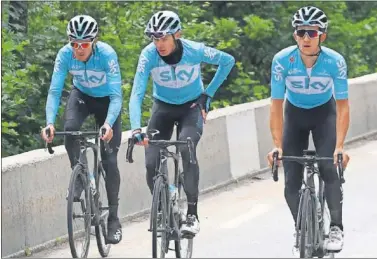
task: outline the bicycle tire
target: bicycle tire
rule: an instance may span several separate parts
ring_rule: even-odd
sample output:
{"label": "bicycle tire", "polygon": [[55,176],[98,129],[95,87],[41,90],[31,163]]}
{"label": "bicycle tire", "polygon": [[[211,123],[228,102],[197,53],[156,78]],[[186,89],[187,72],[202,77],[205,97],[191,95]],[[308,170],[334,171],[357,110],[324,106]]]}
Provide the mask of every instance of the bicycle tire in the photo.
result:
{"label": "bicycle tire", "polygon": [[[192,258],[193,246],[193,238],[188,239],[186,237],[185,240],[187,240],[187,246],[186,253],[181,253],[182,248],[181,243],[182,245],[182,239],[181,237],[179,241],[175,241],[175,248],[176,258]],[[179,207],[181,207],[181,203],[185,202],[184,201],[183,194],[184,196],[183,178],[181,173],[178,178],[177,189],[178,187],[178,200],[177,200]],[[179,228],[181,227],[182,223],[182,215],[179,215],[179,225],[178,223]],[[180,209],[180,213],[182,213],[181,208],[178,209]],[[186,202],[187,204],[187,199]]]}
{"label": "bicycle tire", "polygon": [[310,190],[309,189],[305,189],[303,193],[302,200],[302,208],[300,224],[301,224],[300,233],[300,258],[311,258],[313,253],[313,240],[314,242],[313,233],[314,228],[313,215],[314,215],[313,210],[313,202],[311,196]]}
{"label": "bicycle tire", "polygon": [[[99,210],[101,215],[100,224],[100,225],[95,226],[95,232],[97,244],[97,247],[99,252],[102,257],[107,257],[110,251],[111,245],[112,244],[107,244],[106,240],[107,236],[107,220],[109,211],[107,210],[101,210],[101,207],[104,205],[102,201],[98,201]],[[105,186],[106,182],[106,174],[103,168],[101,163],[99,164],[99,168],[98,170],[99,174],[98,178],[96,177],[98,180],[96,184],[97,190],[99,197],[106,195],[106,201],[107,199],[107,195]],[[104,186],[100,192],[100,190],[101,184],[103,182]],[[108,202],[107,200],[107,204],[108,206]]]}
{"label": "bicycle tire", "polygon": [[[91,219],[91,208],[90,201],[91,195],[89,185],[87,180],[87,176],[85,173],[84,169],[81,164],[77,164],[74,168],[70,178],[68,198],[67,205],[67,214],[68,236],[71,253],[73,258],[86,258],[88,254],[89,250],[90,241]],[[74,204],[74,191],[76,182],[79,176],[83,182],[85,198],[85,213],[83,210],[84,224],[84,232],[85,244],[83,248],[83,251],[79,257],[77,251],[75,244],[75,234],[73,228],[73,218],[74,214],[73,210]]]}
{"label": "bicycle tire", "polygon": [[[152,234],[152,254],[153,258],[164,258],[168,250],[167,246],[169,243],[167,235],[167,228],[169,225],[168,221],[169,218],[167,204],[167,189],[163,177],[157,177],[154,185],[153,196],[152,208],[151,212]],[[161,246],[160,257],[158,257],[158,233],[161,233]],[[158,218],[159,206],[161,213],[161,228],[162,229],[158,230]]]}

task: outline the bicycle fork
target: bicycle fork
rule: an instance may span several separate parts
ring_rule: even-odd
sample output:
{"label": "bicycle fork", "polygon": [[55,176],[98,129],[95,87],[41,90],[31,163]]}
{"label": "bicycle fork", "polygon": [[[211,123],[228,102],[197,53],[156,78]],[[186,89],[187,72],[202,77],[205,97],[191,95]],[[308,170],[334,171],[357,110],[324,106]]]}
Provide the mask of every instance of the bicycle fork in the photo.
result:
{"label": "bicycle fork", "polygon": [[316,230],[318,229],[317,207],[316,190],[314,184],[313,175],[314,177],[315,172],[311,170],[310,165],[306,165],[305,170],[303,176],[302,186],[299,192],[299,204],[297,216],[296,221],[296,240],[295,247],[298,248],[299,246],[299,241],[301,232],[306,230],[300,230],[302,217],[302,208],[304,200],[305,195],[309,192],[310,200],[313,204],[312,205],[313,211],[312,209],[313,214],[312,216],[314,220],[314,229],[312,230],[314,234],[313,239],[314,244],[310,244],[316,251],[317,247],[317,238],[318,234]]}
{"label": "bicycle fork", "polygon": [[[326,250],[324,246],[325,245],[324,226],[324,217],[323,219],[324,205],[323,190],[324,186],[322,181],[318,178],[318,183],[316,183],[314,175],[317,173],[316,171],[312,172],[309,170],[311,172],[303,174],[305,179],[303,184],[305,185],[300,191],[300,201],[298,211],[299,213],[297,218],[296,233],[299,233],[299,229],[301,225],[301,210],[303,199],[305,192],[309,192],[310,197],[310,201],[312,204],[312,212],[311,210],[313,221],[313,244],[309,244],[313,246],[313,252],[316,254],[324,254]],[[299,242],[299,235],[296,235],[296,245],[298,248]]]}

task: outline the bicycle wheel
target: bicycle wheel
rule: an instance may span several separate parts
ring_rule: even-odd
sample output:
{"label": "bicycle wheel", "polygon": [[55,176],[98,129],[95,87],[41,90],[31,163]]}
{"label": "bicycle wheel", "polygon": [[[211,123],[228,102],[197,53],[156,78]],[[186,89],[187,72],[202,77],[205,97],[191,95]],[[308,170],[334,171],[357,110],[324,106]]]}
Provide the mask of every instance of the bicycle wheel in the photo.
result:
{"label": "bicycle wheel", "polygon": [[[167,189],[163,177],[158,177],[155,182],[154,186],[152,208],[151,212],[152,234],[152,254],[153,258],[164,258],[166,253],[168,252],[168,243],[169,245],[167,229],[169,225],[168,205],[167,200]],[[160,257],[157,256],[160,255]]]}
{"label": "bicycle wheel", "polygon": [[313,202],[311,196],[310,189],[305,189],[303,193],[302,200],[302,206],[301,217],[300,224],[301,222],[300,235],[300,258],[312,258],[313,249],[314,245],[313,244],[314,240],[313,236],[314,224],[313,214],[314,216],[313,207]]}
{"label": "bicycle wheel", "polygon": [[[67,214],[68,234],[69,242],[71,253],[73,258],[86,258],[88,254],[90,241],[91,217],[91,207],[90,203],[91,195],[86,173],[82,165],[78,164],[74,168],[71,177],[69,187],[68,199],[67,206]],[[80,178],[82,182],[84,187],[84,198],[80,197],[80,202],[74,202],[74,191],[76,183]],[[74,222],[77,218],[83,222],[83,227],[78,227]],[[81,241],[82,245],[81,248],[75,244],[75,241]],[[76,214],[75,210],[79,210],[82,211]],[[74,227],[77,227],[76,230],[74,230]]]}
{"label": "bicycle wheel", "polygon": [[[187,207],[187,198],[184,191],[183,184],[183,178],[182,174],[180,174],[178,182],[178,196],[177,203],[178,201],[179,212],[177,215],[180,229],[183,223],[186,219],[185,213],[186,215]],[[193,245],[193,238],[185,237],[181,237],[179,241],[175,241],[175,249],[176,257],[179,258],[190,258],[192,257]]]}
{"label": "bicycle wheel", "polygon": [[95,227],[95,233],[96,237],[97,245],[99,252],[102,257],[107,257],[111,248],[111,244],[106,244],[107,230],[107,221],[109,212],[108,209],[108,202],[106,188],[106,174],[100,162],[98,173],[99,171],[98,182],[96,183],[97,189],[97,196],[98,202],[96,202],[99,209],[100,215],[100,224]]}

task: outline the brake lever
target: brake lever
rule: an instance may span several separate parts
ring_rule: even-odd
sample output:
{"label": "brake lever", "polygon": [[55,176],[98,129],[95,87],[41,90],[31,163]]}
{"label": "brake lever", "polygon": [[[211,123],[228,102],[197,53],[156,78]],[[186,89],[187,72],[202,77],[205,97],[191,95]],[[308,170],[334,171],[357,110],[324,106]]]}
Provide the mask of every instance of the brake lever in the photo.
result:
{"label": "brake lever", "polygon": [[[107,141],[103,140],[104,145],[105,149],[106,152],[110,154],[113,152],[113,149],[112,149]],[[106,128],[102,127],[101,130],[101,134],[102,138],[104,136],[106,132]]]}
{"label": "brake lever", "polygon": [[277,152],[279,151],[275,151],[273,154],[273,162],[272,169],[273,179],[276,183],[278,180],[278,167],[277,162],[279,153]]}
{"label": "brake lever", "polygon": [[343,159],[343,155],[344,154],[341,153],[337,154],[337,159],[339,174],[340,179],[341,183],[341,184],[345,183],[344,174],[343,163],[342,165]]}
{"label": "brake lever", "polygon": [[[54,150],[52,148],[52,143],[50,143],[46,142],[46,146],[48,150],[49,154],[54,154]],[[47,128],[46,130],[46,134],[49,138],[51,136],[51,132],[50,128]]]}
{"label": "brake lever", "polygon": [[133,152],[134,145],[135,143],[135,141],[132,137],[128,139],[128,145],[126,155],[126,161],[130,163],[133,163],[134,161],[132,156]]}

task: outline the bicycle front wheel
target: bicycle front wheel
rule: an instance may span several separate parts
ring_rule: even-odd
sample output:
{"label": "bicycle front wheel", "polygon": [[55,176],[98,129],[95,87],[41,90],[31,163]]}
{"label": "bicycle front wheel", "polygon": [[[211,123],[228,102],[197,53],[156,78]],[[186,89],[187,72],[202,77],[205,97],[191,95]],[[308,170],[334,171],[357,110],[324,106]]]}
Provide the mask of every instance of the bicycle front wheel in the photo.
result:
{"label": "bicycle front wheel", "polygon": [[[67,208],[67,213],[68,235],[69,242],[71,253],[73,258],[86,258],[88,254],[90,241],[91,217],[91,205],[90,201],[91,197],[89,185],[87,180],[87,176],[83,167],[78,163],[74,168],[71,177],[69,186]],[[79,181],[80,181],[84,188],[84,197],[80,197],[79,201],[74,201],[74,194],[76,185],[80,184]],[[82,226],[79,226],[81,222]]]}
{"label": "bicycle front wheel", "polygon": [[168,252],[168,245],[169,243],[167,229],[169,225],[168,205],[167,198],[167,189],[163,177],[158,177],[155,182],[154,186],[152,207],[151,214],[152,236],[152,254],[153,258],[164,258],[166,253]]}
{"label": "bicycle front wheel", "polygon": [[301,208],[302,209],[301,213],[301,217],[300,224],[301,224],[300,231],[300,258],[311,258],[313,253],[314,243],[314,221],[313,214],[314,216],[313,207],[313,203],[310,191],[311,190],[307,189],[303,192]]}
{"label": "bicycle front wheel", "polygon": [[101,163],[98,172],[99,173],[98,180],[97,185],[96,183],[97,188],[97,192],[98,200],[97,205],[99,209],[100,217],[100,224],[95,227],[95,233],[96,237],[97,245],[99,252],[102,257],[107,257],[111,248],[111,244],[106,244],[107,230],[107,223],[109,211],[108,210],[108,202],[106,188],[106,174]]}

